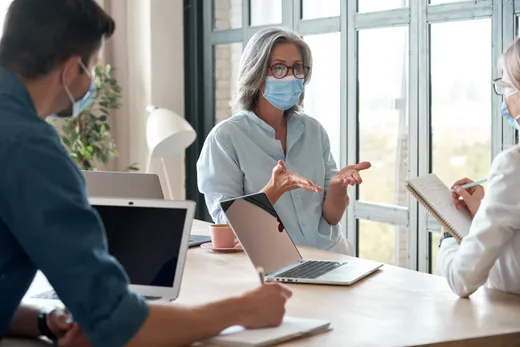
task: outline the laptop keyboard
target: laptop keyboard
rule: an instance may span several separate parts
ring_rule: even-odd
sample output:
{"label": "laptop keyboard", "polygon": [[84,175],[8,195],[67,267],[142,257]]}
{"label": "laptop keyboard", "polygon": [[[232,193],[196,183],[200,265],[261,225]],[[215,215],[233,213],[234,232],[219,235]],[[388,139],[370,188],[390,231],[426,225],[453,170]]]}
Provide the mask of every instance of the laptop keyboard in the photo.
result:
{"label": "laptop keyboard", "polygon": [[345,262],[325,261],[306,261],[300,265],[277,275],[274,277],[287,278],[314,279],[315,279],[348,263]]}
{"label": "laptop keyboard", "polygon": [[[35,295],[34,294],[34,298],[52,300],[59,300],[59,298],[57,294],[54,290],[50,290],[50,291],[45,292]],[[153,296],[142,296],[145,300],[149,301],[153,301],[161,299],[161,297]]]}

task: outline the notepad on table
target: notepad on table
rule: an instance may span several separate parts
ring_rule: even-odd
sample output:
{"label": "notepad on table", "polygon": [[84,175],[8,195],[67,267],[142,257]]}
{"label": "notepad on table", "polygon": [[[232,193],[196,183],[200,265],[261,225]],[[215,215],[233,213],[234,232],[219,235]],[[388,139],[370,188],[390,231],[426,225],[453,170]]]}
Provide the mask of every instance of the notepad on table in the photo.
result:
{"label": "notepad on table", "polygon": [[471,225],[472,219],[467,209],[457,210],[453,201],[451,190],[434,174],[427,175],[412,179],[407,182],[406,187],[411,193],[431,214],[444,228],[448,232],[459,242],[468,234]]}
{"label": "notepad on table", "polygon": [[227,347],[252,347],[273,346],[280,343],[302,337],[318,334],[330,330],[330,322],[322,320],[298,318],[286,316],[280,326],[271,328],[253,329],[245,329],[239,326],[233,326],[221,332],[218,336],[202,341],[203,344]]}

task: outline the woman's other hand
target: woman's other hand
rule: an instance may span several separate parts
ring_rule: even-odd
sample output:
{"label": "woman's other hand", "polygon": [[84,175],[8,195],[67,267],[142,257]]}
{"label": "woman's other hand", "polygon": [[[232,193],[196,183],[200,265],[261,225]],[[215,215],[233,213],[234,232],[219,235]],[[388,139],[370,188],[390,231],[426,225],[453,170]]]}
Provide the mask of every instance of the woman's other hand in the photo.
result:
{"label": "woman's other hand", "polygon": [[350,185],[352,186],[356,184],[362,184],[362,179],[360,175],[360,171],[368,169],[372,166],[370,162],[360,162],[362,163],[347,166],[340,171],[331,179],[330,184],[332,186],[336,185],[340,185],[346,187]]}
{"label": "woman's other hand", "polygon": [[272,205],[274,205],[277,201],[285,192],[296,189],[303,189],[309,191],[321,192],[322,188],[316,185],[311,181],[294,172],[286,170],[284,161],[280,160],[273,169],[271,179],[261,191],[267,195]]}
{"label": "woman's other hand", "polygon": [[483,186],[479,185],[465,189],[460,186],[474,182],[466,177],[455,182],[452,187],[453,190],[452,197],[458,211],[464,208],[468,209],[472,217],[476,214],[480,206],[481,201],[484,197],[485,194]]}

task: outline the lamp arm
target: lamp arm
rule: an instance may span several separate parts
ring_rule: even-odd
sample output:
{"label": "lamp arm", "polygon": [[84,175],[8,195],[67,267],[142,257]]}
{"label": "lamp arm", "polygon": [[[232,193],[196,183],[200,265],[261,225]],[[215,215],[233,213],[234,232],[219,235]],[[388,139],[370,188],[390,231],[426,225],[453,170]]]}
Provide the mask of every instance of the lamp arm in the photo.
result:
{"label": "lamp arm", "polygon": [[151,153],[148,153],[147,163],[146,168],[146,173],[150,173],[152,158],[152,157]]}
{"label": "lamp arm", "polygon": [[170,200],[174,200],[173,193],[172,191],[168,173],[167,170],[164,158],[161,158],[162,166],[163,166],[163,170],[167,187],[170,199]]}

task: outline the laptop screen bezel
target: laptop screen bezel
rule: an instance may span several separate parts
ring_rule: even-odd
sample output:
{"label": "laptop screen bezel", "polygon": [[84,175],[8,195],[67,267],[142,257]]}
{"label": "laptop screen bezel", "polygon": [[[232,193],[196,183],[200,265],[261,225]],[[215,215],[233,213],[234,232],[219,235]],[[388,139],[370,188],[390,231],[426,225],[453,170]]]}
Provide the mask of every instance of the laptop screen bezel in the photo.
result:
{"label": "laptop screen bezel", "polygon": [[182,209],[186,209],[186,215],[182,232],[182,236],[178,256],[178,261],[176,267],[174,279],[172,287],[163,287],[130,284],[130,289],[139,295],[146,296],[166,298],[170,300],[176,299],[179,295],[187,254],[189,241],[195,210],[195,202],[191,201],[177,201],[154,199],[131,199],[90,197],[89,202],[93,207],[98,206],[116,206],[132,208],[146,207],[151,208]]}

